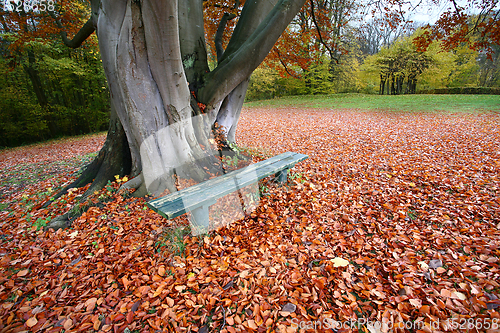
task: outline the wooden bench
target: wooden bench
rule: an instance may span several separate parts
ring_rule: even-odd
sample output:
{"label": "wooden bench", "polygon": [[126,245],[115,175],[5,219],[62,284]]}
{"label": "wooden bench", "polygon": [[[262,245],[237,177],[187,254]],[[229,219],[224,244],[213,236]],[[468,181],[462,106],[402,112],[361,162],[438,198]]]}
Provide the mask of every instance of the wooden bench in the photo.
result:
{"label": "wooden bench", "polygon": [[198,235],[208,232],[209,222],[209,207],[215,203],[219,198],[253,184],[264,178],[274,174],[279,182],[283,183],[287,181],[288,170],[294,166],[295,164],[308,158],[308,156],[300,153],[287,152],[282,154],[215,178],[203,182],[198,184],[150,201],[147,204],[150,208],[166,218],[171,219],[191,211],[191,227],[193,235]]}

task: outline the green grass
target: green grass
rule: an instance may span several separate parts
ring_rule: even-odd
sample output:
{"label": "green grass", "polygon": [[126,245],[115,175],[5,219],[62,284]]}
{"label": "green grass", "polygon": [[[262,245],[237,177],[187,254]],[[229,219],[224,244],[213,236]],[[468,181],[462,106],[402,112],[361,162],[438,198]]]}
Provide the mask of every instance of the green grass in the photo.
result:
{"label": "green grass", "polygon": [[244,107],[285,107],[287,106],[309,108],[348,109],[377,110],[404,111],[426,112],[433,111],[456,112],[499,111],[500,111],[500,95],[394,95],[374,95],[350,93],[348,94],[312,95],[292,96],[267,100],[249,102],[245,103]]}
{"label": "green grass", "polygon": [[0,146],[0,152],[14,150],[18,148],[26,148],[42,146],[53,143],[55,144],[59,143],[63,143],[70,138],[71,140],[78,139],[86,137],[91,137],[95,136],[106,135],[107,133],[105,130],[100,132],[96,132],[78,135],[70,136],[62,136],[45,140],[20,144],[15,146],[6,147],[4,146]]}

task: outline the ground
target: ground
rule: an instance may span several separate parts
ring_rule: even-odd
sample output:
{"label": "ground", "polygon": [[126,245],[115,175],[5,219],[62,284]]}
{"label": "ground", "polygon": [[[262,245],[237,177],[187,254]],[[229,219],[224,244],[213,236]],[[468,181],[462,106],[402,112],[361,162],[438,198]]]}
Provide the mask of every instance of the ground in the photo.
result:
{"label": "ground", "polygon": [[116,193],[121,178],[94,196],[106,202],[83,213],[70,229],[44,232],[41,228],[49,216],[69,207],[85,189],[74,190],[45,209],[37,209],[61,183],[75,177],[76,168],[90,158],[104,141],[104,134],[0,151],[1,184],[0,319],[1,332],[30,331],[107,331],[111,332],[172,331],[225,332],[248,331],[339,331],[380,332],[387,329],[376,324],[383,321],[401,331],[498,331],[500,320],[499,282],[500,230],[500,114],[493,112],[396,112],[387,110],[317,109],[287,107],[248,107],[242,113],[237,140],[240,146],[257,148],[262,156],[294,151],[309,155],[309,159],[298,164],[291,173],[289,185],[281,187],[265,182],[260,185],[262,196],[258,208],[250,216],[203,237],[190,237],[182,227],[183,218],[169,222],[145,207],[145,199],[125,198]]}

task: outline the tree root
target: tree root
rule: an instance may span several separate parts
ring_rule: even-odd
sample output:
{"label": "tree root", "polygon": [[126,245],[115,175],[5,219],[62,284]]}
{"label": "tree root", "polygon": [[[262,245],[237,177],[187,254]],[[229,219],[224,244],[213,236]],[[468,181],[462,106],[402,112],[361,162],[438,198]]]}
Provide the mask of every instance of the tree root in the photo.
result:
{"label": "tree root", "polygon": [[91,205],[87,205],[83,206],[79,204],[77,204],[70,210],[62,215],[56,217],[49,222],[44,228],[45,232],[46,231],[53,228],[56,232],[59,229],[70,227],[73,221],[75,220],[91,207]]}
{"label": "tree root", "polygon": [[132,165],[131,154],[124,130],[119,120],[116,116],[112,109],[111,115],[110,124],[106,140],[98,155],[90,164],[86,166],[83,172],[77,180],[66,186],[60,191],[50,200],[45,203],[41,208],[45,208],[52,202],[68,192],[69,188],[77,188],[92,183],[85,193],[80,197],[79,201],[71,210],[64,214],[53,219],[45,228],[47,230],[50,228],[57,229],[69,227],[74,219],[78,217],[91,206],[84,204],[90,195],[104,187],[109,180],[113,180],[115,175],[123,176],[130,173]]}
{"label": "tree root", "polygon": [[[74,207],[66,213],[55,218],[45,226],[45,230],[52,229],[56,230],[69,227],[76,218],[94,204],[88,204],[87,199],[96,191],[100,190],[117,175],[121,177],[130,173],[132,168],[132,160],[130,150],[125,133],[117,117],[112,118],[106,141],[98,155],[85,169],[80,177],[57,193],[52,200],[45,203],[43,207],[47,207],[51,202],[67,193],[70,188],[81,187],[91,183],[90,187],[85,192]],[[202,129],[204,125],[201,117],[195,121],[195,128],[198,129],[196,139],[189,142],[189,146],[192,150],[193,155],[182,165],[177,167],[169,167],[160,172],[156,177],[146,181],[142,172],[123,184],[118,191],[134,191],[133,196],[142,197],[147,195],[160,196],[168,189],[172,193],[178,190],[176,186],[177,179],[192,179],[198,182],[208,179],[210,175],[218,175],[226,173],[219,158],[233,153],[232,146],[223,140],[223,149],[219,146],[217,151],[213,151],[214,155],[209,151],[210,147],[208,136],[203,134]],[[205,142],[204,149],[199,143],[199,138]]]}
{"label": "tree root", "polygon": [[97,157],[89,164],[85,168],[83,172],[78,179],[66,186],[41,207],[46,208],[52,202],[67,193],[69,189],[82,187],[90,183],[93,183],[80,199],[80,202],[84,202],[88,196],[104,187],[109,180],[113,180],[115,175],[123,176],[130,173],[132,164],[130,151],[124,130],[119,120],[115,114],[111,111],[111,116],[110,123],[106,140]]}

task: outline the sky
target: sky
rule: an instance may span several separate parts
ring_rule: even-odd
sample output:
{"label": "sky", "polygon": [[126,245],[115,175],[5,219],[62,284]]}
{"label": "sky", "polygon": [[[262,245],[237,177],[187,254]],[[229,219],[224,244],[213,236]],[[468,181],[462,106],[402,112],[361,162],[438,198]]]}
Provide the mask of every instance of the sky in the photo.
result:
{"label": "sky", "polygon": [[420,5],[415,11],[409,18],[415,22],[430,23],[434,23],[445,10],[450,7],[448,3],[444,3],[439,6],[431,6],[424,4]]}
{"label": "sky", "polygon": [[[409,18],[414,21],[417,22],[429,23],[433,24],[438,19],[440,15],[448,9],[452,7],[451,1],[441,1],[440,5],[431,4],[429,0],[410,0],[411,4],[414,6],[419,3],[422,3],[414,11]],[[456,4],[462,7],[466,7],[470,2],[466,0],[455,0]]]}

